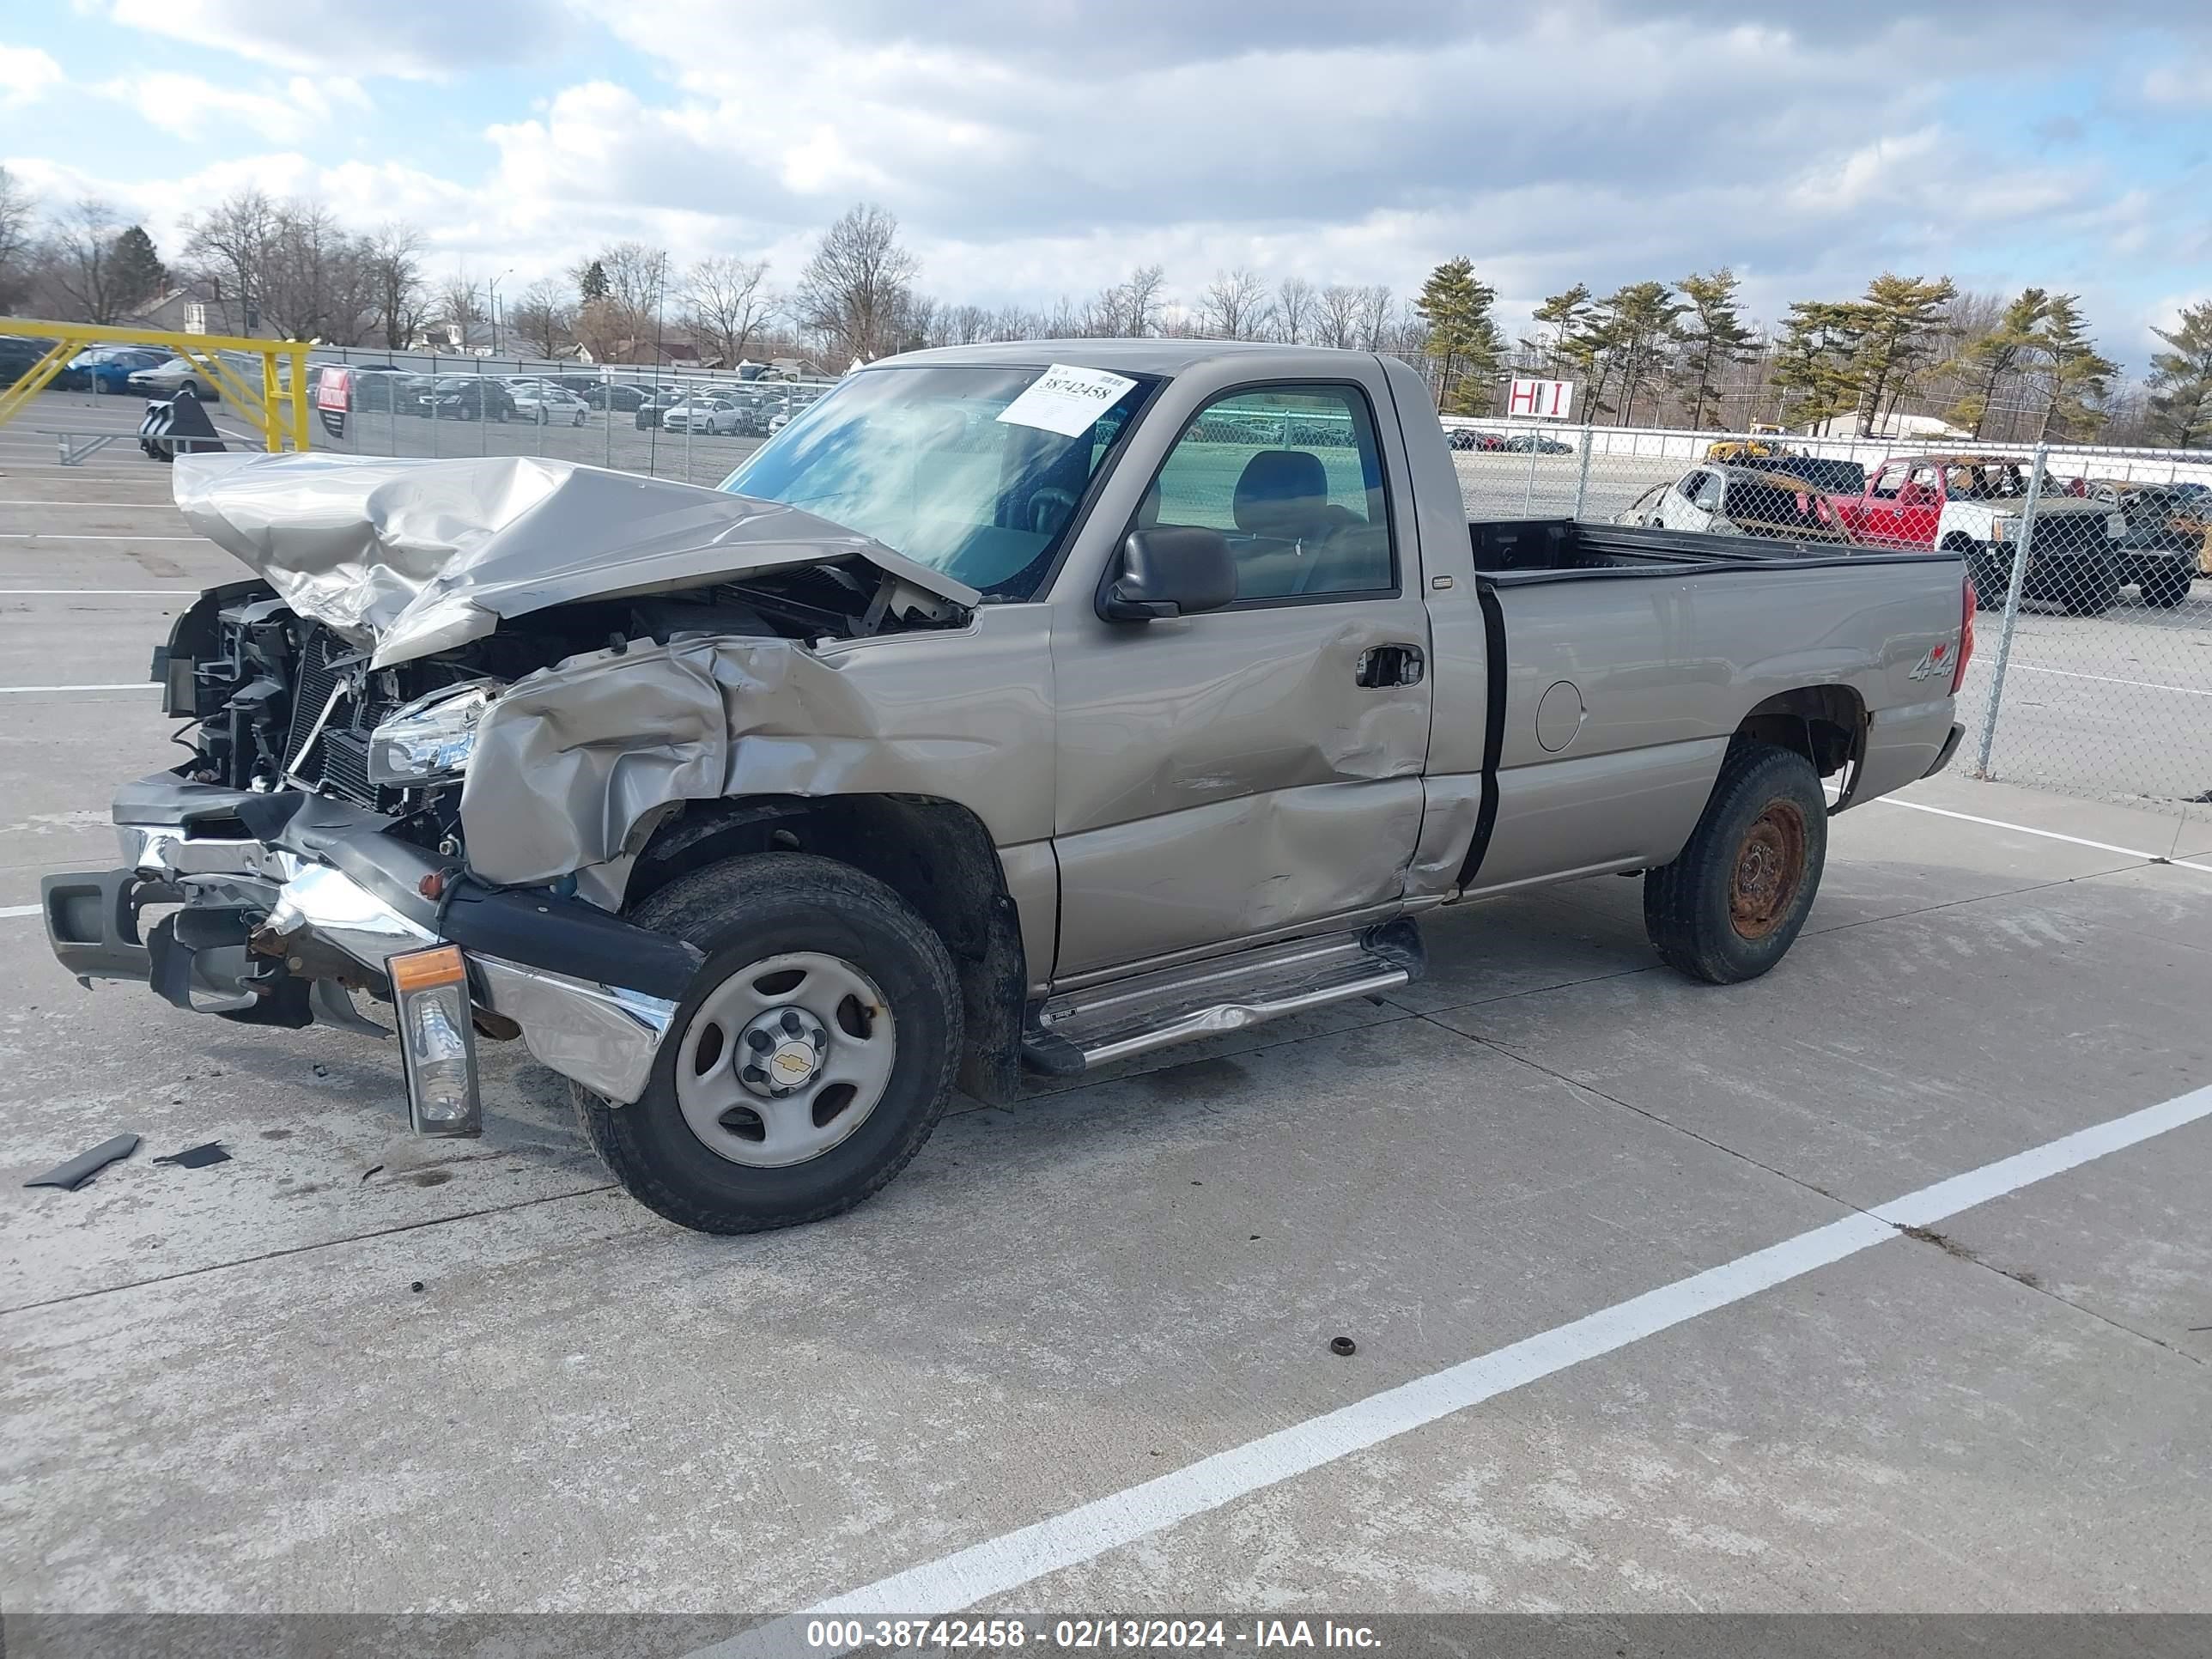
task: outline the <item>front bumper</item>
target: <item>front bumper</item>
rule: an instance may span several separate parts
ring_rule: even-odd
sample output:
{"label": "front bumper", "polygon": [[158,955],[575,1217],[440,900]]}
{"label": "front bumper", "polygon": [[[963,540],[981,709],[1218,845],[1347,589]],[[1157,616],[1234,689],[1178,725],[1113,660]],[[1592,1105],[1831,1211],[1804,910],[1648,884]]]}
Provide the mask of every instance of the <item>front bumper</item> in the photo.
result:
{"label": "front bumper", "polygon": [[[471,1000],[494,1032],[520,1036],[538,1060],[618,1103],[637,1099],[701,956],[694,948],[543,888],[497,891],[456,878],[438,900],[423,896],[422,878],[441,869],[431,855],[386,833],[390,821],[349,804],[296,791],[257,794],[191,783],[165,773],[125,787],[113,808],[125,863],[106,873],[50,875],[42,881],[42,911],[56,957],[78,977],[138,980],[179,1007],[260,1024],[362,1024],[336,986],[389,995],[387,958],[447,942],[460,945],[469,969]],[[145,929],[139,913],[154,904],[180,907]]]}

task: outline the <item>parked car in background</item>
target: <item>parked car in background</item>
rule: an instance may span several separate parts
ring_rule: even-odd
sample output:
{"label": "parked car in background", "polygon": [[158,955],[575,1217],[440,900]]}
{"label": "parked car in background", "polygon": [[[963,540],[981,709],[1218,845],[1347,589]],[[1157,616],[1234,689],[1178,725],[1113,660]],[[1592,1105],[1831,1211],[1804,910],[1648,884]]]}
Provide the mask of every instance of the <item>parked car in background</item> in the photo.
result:
{"label": "parked car in background", "polygon": [[2164,610],[2178,606],[2187,598],[2212,539],[2212,512],[2203,497],[2175,486],[2121,481],[2094,481],[2089,486],[2090,498],[2117,507],[2128,526],[2116,542],[2119,581],[2136,585],[2144,604]]}
{"label": "parked car in background", "polygon": [[1867,477],[1864,465],[1856,460],[1813,456],[1785,451],[1750,463],[1766,471],[1785,474],[1805,481],[1826,495],[1858,495],[1863,492]]}
{"label": "parked car in background", "polygon": [[419,412],[435,419],[488,420],[507,421],[513,416],[516,404],[507,386],[495,379],[485,376],[455,376],[436,380],[430,391],[418,398]]}
{"label": "parked car in background", "polygon": [[623,382],[597,382],[579,391],[579,394],[589,407],[627,413],[632,412],[655,395],[654,387]]}
{"label": "parked car in background", "polygon": [[1517,433],[1503,439],[1500,447],[1506,452],[1551,455],[1562,455],[1574,453],[1571,446],[1540,434]]}
{"label": "parked car in background", "polygon": [[543,425],[556,424],[583,425],[590,419],[591,408],[575,393],[561,386],[544,381],[531,381],[508,387],[516,414],[521,418]]}
{"label": "parked car in background", "polygon": [[718,435],[733,435],[739,432],[745,418],[736,402],[723,397],[694,397],[665,409],[660,421],[665,430]]}
{"label": "parked car in background", "polygon": [[131,375],[138,370],[157,368],[171,355],[160,349],[94,345],[76,354],[52,383],[59,389],[113,394],[128,392]]}
{"label": "parked car in background", "polygon": [[651,394],[638,404],[634,414],[637,429],[646,429],[659,426],[665,413],[671,409],[685,401],[690,394],[684,389],[673,386],[654,388]]}
{"label": "parked car in background", "polygon": [[387,363],[357,363],[350,365],[349,404],[354,410],[399,409],[413,410],[412,399],[428,389],[427,383],[418,387],[410,384],[417,379]]}
{"label": "parked car in background", "polygon": [[27,337],[0,335],[0,386],[11,386],[30,370],[53,346],[53,341]]}
{"label": "parked car in background", "polygon": [[1449,448],[1457,451],[1503,452],[1505,442],[1504,435],[1496,432],[1463,428],[1447,428],[1446,435]]}
{"label": "parked car in background", "polygon": [[1858,541],[1826,497],[1805,481],[1756,466],[1706,464],[1692,467],[1673,483],[1654,486],[1626,512],[1615,515],[1614,523],[1680,531],[1855,545]]}
{"label": "parked car in background", "polygon": [[[1998,453],[1896,456],[1882,462],[1859,495],[1827,498],[1863,544],[1899,549],[1933,547],[1961,555],[1984,608],[2001,608],[2005,601],[2032,474],[2032,460]],[[2047,473],[2039,496],[2021,596],[2059,604],[2070,614],[2099,614],[2113,604],[2122,581],[2116,544],[2130,527],[2123,514]]]}
{"label": "parked car in background", "polygon": [[[155,365],[134,370],[127,377],[128,390],[155,398],[173,397],[180,391],[188,391],[198,401],[219,401],[219,386],[205,366],[192,358],[176,354]],[[259,384],[260,365],[257,361],[251,369],[252,384]],[[240,366],[226,363],[226,367],[246,372]]]}

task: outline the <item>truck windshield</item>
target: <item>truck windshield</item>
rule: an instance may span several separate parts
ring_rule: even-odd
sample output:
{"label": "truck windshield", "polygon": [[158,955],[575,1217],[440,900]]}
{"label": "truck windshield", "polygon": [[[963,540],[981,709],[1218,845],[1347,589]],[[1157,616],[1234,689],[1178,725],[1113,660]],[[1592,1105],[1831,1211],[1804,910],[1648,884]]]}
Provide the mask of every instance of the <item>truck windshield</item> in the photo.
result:
{"label": "truck windshield", "polygon": [[860,533],[988,595],[1018,600],[1030,597],[1056,555],[1089,484],[1156,381],[1151,377],[1119,377],[1128,383],[1072,436],[1039,422],[1035,400],[1000,418],[1047,371],[1039,367],[920,366],[870,370],[851,375],[739,466],[721,485],[725,490],[799,507]]}

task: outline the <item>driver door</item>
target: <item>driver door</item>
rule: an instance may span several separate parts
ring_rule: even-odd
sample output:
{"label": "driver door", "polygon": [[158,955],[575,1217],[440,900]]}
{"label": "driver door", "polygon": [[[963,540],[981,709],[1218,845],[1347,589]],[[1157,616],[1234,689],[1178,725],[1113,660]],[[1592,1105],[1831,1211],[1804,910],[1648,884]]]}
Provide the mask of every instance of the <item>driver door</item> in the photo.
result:
{"label": "driver door", "polygon": [[1390,408],[1379,368],[1371,380],[1273,385],[1218,396],[1185,424],[1127,527],[1193,524],[1228,538],[1238,567],[1238,598],[1224,610],[1141,623],[1109,623],[1086,611],[1072,635],[1054,635],[1058,767],[1054,838],[1061,896],[1057,979],[1357,921],[1395,908],[1420,829],[1431,708],[1427,621],[1407,511],[1392,512],[1406,462],[1379,440],[1374,407]]}

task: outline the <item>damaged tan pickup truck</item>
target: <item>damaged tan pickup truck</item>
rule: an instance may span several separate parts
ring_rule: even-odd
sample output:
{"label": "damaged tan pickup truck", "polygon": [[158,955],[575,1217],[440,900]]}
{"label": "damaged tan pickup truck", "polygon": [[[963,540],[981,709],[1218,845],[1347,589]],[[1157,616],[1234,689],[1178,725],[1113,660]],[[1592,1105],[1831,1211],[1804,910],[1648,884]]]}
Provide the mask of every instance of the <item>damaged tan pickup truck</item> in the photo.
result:
{"label": "damaged tan pickup truck", "polygon": [[926,351],[854,374],[711,490],[532,459],[406,460],[312,455],[179,457],[175,493],[191,523],[254,572],[187,610],[155,664],[171,715],[193,723],[191,758],[116,797],[122,867],[46,878],[43,906],[55,953],[76,975],[143,981],[173,1005],[248,1024],[370,1027],[360,996],[396,1024],[415,1126],[434,1134],[477,1127],[477,1042],[514,1038],[572,1081],[590,1139],[631,1194],[685,1226],[738,1232],[830,1216],[876,1191],[916,1152],[957,1087],[1004,1102],[1031,1072],[1060,1076],[1346,998],[1386,994],[1423,971],[1419,917],[1439,906],[1548,881],[1642,871],[1650,938],[1668,963],[1715,983],[1766,972],[1796,937],[1822,872],[1827,817],[1943,767],[1973,613],[1958,558],[1553,521],[1471,523],[1424,382],[1376,355],[1189,341],[1083,341]]}

